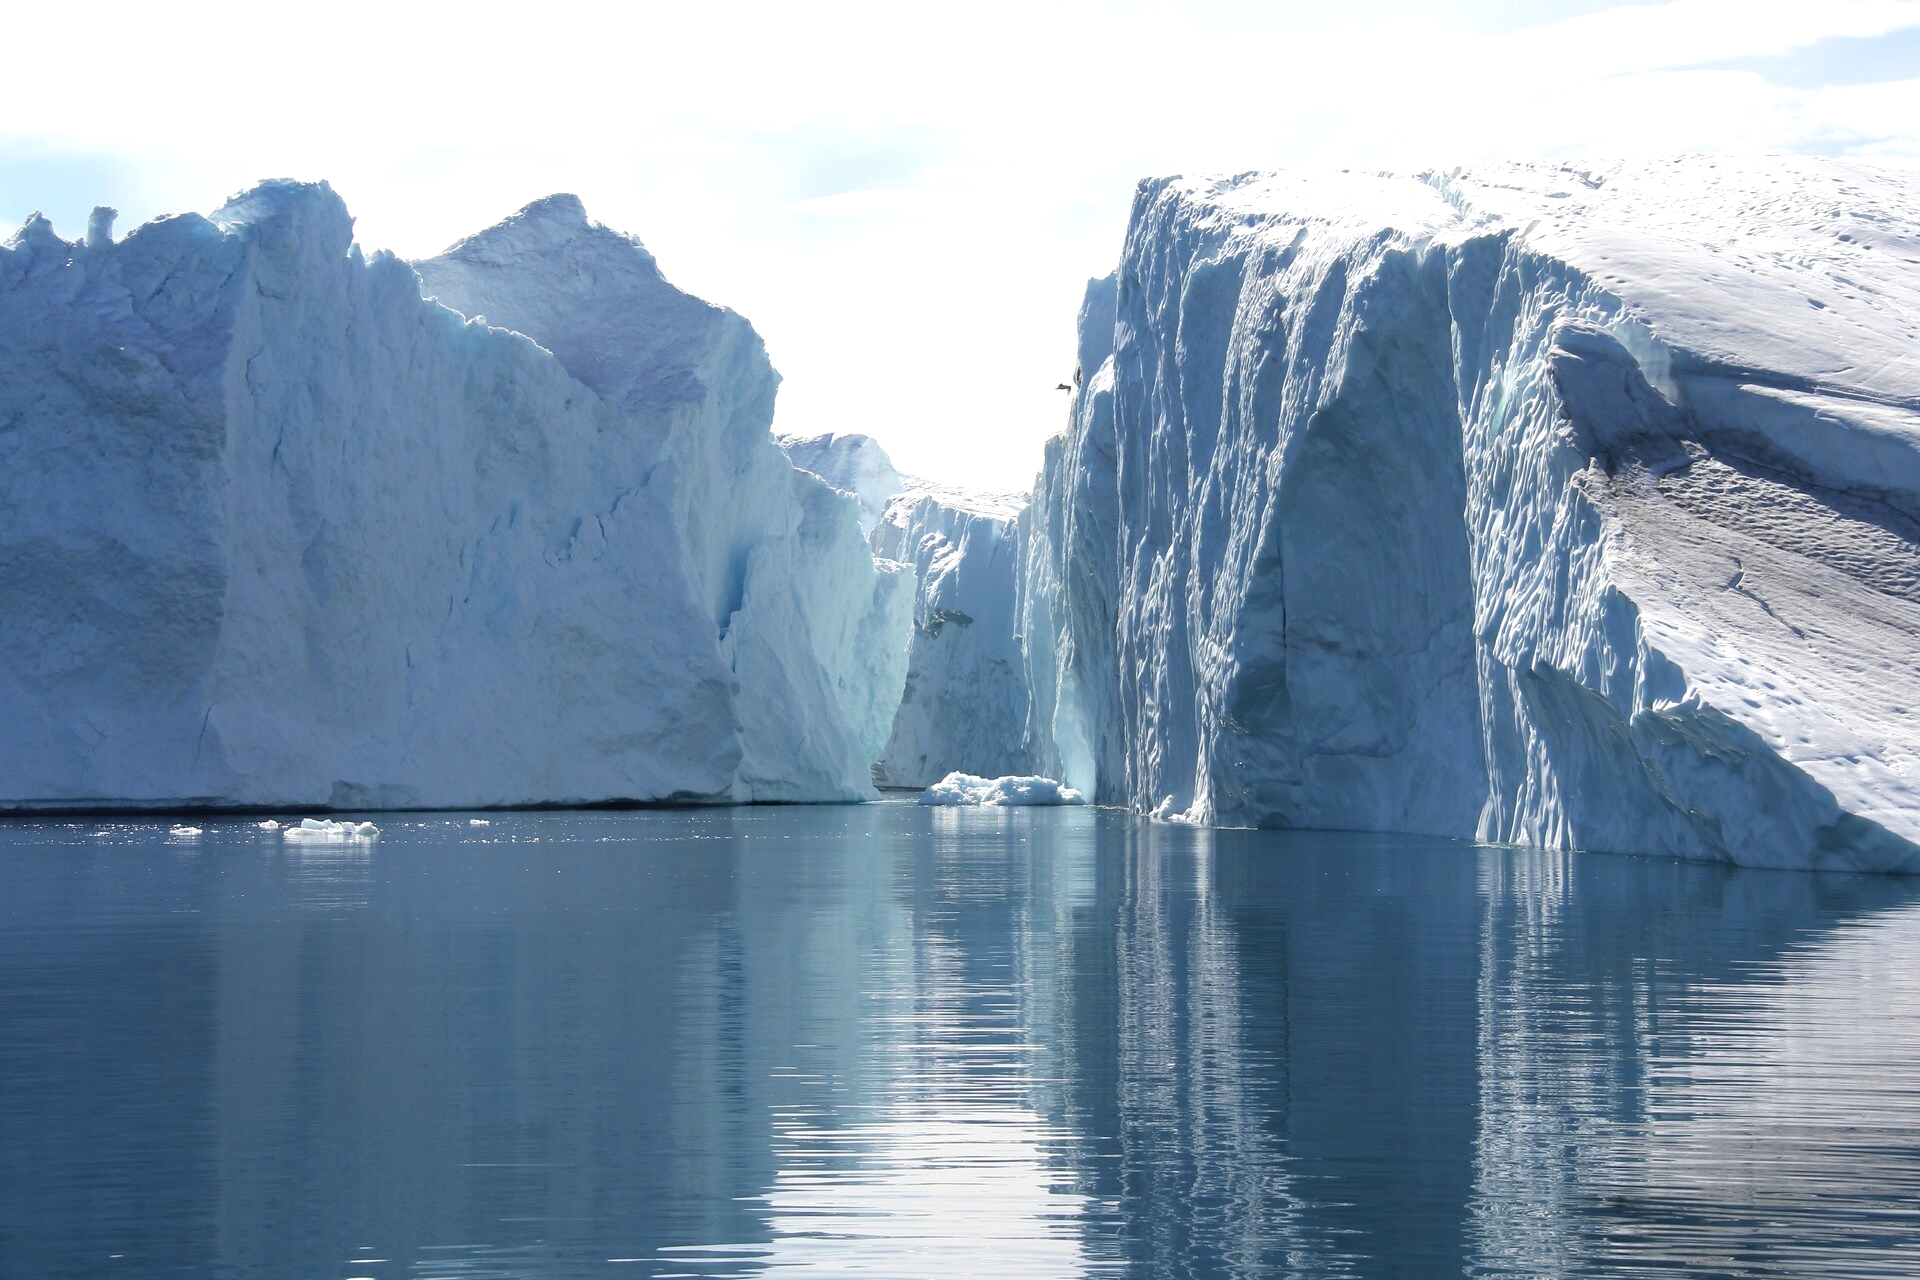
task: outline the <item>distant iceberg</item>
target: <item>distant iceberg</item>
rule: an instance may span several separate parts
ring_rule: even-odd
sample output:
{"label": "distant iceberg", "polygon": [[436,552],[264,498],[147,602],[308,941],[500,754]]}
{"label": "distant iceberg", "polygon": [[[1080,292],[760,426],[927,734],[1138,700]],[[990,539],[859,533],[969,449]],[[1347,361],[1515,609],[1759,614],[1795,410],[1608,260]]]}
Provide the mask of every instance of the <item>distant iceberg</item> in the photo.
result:
{"label": "distant iceberg", "polygon": [[1018,613],[1023,549],[1020,513],[1028,501],[1024,494],[969,490],[898,473],[879,443],[861,434],[781,437],[790,461],[859,499],[875,556],[910,568],[915,585],[904,687],[872,775],[882,787],[923,788],[952,772],[1014,773],[1024,770],[1029,695]]}
{"label": "distant iceberg", "polygon": [[827,433],[814,435],[782,435],[776,438],[793,466],[820,477],[836,489],[854,497],[860,503],[862,532],[871,535],[891,500],[910,483],[896,471],[883,447],[874,438],[858,433]]}
{"label": "distant iceberg", "polygon": [[1081,793],[1052,779],[1035,776],[1009,776],[989,778],[954,772],[925,789],[920,798],[920,804],[931,806],[1040,806],[1077,805],[1085,803]]}

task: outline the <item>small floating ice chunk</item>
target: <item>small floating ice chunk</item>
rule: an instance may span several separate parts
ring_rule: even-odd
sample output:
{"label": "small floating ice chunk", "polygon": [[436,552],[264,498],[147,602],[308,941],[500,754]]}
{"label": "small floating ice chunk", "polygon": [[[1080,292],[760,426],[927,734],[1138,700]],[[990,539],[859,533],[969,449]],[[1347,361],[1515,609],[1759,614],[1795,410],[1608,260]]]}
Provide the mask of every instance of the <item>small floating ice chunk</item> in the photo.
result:
{"label": "small floating ice chunk", "polygon": [[482,827],[490,825],[490,820],[476,818],[469,820],[469,826],[476,827]]}
{"label": "small floating ice chunk", "polygon": [[1190,811],[1176,809],[1174,796],[1168,794],[1148,815],[1150,820],[1154,822],[1177,824],[1204,825],[1195,821],[1190,815]]}
{"label": "small floating ice chunk", "polygon": [[267,819],[256,824],[259,830],[268,832],[272,832],[281,830],[282,826],[277,820]]}
{"label": "small floating ice chunk", "polygon": [[202,828],[178,823],[170,828],[170,836],[187,838],[196,837],[202,835]]}
{"label": "small floating ice chunk", "polygon": [[1038,776],[1012,776],[986,778],[953,771],[923,792],[919,803],[934,806],[1035,806],[1084,804],[1084,797],[1080,792],[1051,779]]}
{"label": "small floating ice chunk", "polygon": [[288,826],[284,831],[284,839],[297,842],[332,842],[373,839],[380,834],[379,828],[371,822],[357,823],[350,821],[339,822],[326,819],[305,818],[296,826]]}

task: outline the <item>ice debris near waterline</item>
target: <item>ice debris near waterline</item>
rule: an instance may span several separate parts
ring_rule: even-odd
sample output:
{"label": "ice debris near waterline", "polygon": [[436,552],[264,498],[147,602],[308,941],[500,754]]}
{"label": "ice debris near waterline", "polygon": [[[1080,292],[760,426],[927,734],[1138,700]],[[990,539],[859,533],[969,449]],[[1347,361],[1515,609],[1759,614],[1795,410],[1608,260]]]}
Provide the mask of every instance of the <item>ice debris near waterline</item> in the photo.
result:
{"label": "ice debris near waterline", "polygon": [[1079,805],[1085,802],[1081,793],[1052,779],[1035,776],[1008,776],[988,778],[953,771],[923,791],[920,804],[931,806],[998,806],[1005,807]]}
{"label": "ice debris near waterline", "polygon": [[[1507,164],[1415,177],[1267,175],[1143,182],[1117,272],[1087,291],[1070,430],[1051,443],[1031,504],[997,537],[968,544],[939,572],[950,581],[996,578],[1016,654],[1018,744],[972,772],[1047,772],[1105,802],[1201,823],[1391,830],[1780,866],[1920,870],[1920,191],[1911,175],[1816,159],[1685,159],[1594,168]],[[933,717],[913,745],[925,757],[970,749],[978,721]],[[909,688],[964,684],[938,669],[945,651],[917,642]],[[1020,563],[1005,575],[992,563],[1013,545]]]}
{"label": "ice debris near waterline", "polygon": [[268,182],[214,213],[163,218],[114,241],[104,213],[84,241],[67,242],[36,216],[0,250],[0,717],[0,807],[291,805],[343,808],[461,807],[631,799],[820,800],[865,798],[903,683],[913,584],[906,569],[871,558],[857,505],[785,461],[769,432],[777,377],[746,320],[677,291],[638,242],[589,222],[573,197],[551,197],[420,265],[360,250],[344,205],[325,185]]}
{"label": "ice debris near waterline", "polygon": [[[333,843],[372,840],[380,835],[380,828],[372,822],[337,821],[328,819],[306,818],[296,825],[290,824],[280,828],[283,840],[298,843]],[[262,830],[269,829],[268,823],[260,823]]]}

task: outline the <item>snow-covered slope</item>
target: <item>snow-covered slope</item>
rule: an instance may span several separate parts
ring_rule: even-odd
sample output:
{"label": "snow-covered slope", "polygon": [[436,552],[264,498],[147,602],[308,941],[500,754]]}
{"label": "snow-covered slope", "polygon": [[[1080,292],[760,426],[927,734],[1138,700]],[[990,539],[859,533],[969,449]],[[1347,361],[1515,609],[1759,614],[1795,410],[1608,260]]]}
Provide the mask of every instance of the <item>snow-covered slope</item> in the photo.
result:
{"label": "snow-covered slope", "polygon": [[1920,869],[1920,452],[1920,195],[1910,177],[1830,161],[1691,159],[1596,169],[1504,165],[1416,178],[1280,175],[1143,183],[1116,278],[1090,289],[1072,429],[1051,448],[1034,503],[1020,602],[1034,708],[1021,767],[1051,773],[1104,799],[1208,821],[1415,831],[1778,865]]}
{"label": "snow-covered slope", "polygon": [[788,467],[767,433],[776,378],[745,321],[674,291],[639,245],[588,223],[571,197],[547,200],[426,266],[443,296],[494,308],[493,327],[424,300],[415,270],[385,253],[362,258],[344,206],[327,187],[269,182],[213,215],[163,218],[114,243],[103,227],[71,245],[34,219],[0,253],[0,716],[0,804],[15,806],[235,804],[383,807],[699,798],[839,799],[863,796],[902,679],[910,584],[866,555],[853,502]]}

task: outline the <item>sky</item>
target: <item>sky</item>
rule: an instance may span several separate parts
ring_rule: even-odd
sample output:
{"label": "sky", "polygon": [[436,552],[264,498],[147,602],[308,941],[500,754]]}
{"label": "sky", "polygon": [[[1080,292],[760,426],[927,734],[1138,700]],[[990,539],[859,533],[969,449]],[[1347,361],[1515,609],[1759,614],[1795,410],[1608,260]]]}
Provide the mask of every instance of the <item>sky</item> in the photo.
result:
{"label": "sky", "polygon": [[1920,0],[1690,0],[1622,5],[1591,0],[1274,0],[1065,0],[913,5],[856,0],[647,4],[361,2],[289,7],[95,2],[79,7],[20,5],[6,16],[9,72],[0,82],[0,222],[14,227],[37,209],[73,238],[96,203],[120,209],[120,232],[167,211],[210,211],[261,177],[325,178],[348,201],[362,245],[421,258],[555,190],[579,194],[596,220],[640,237],[676,284],[752,319],[783,377],[776,431],[861,431],[881,439],[902,470],[979,488],[1026,489],[1046,438],[1064,426],[1075,316],[1086,281],[1114,268],[1135,183],[1144,176],[1290,167],[1414,172],[1492,158],[1602,159],[1692,151],[1819,153],[1920,167]]}

